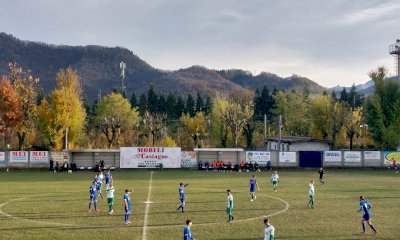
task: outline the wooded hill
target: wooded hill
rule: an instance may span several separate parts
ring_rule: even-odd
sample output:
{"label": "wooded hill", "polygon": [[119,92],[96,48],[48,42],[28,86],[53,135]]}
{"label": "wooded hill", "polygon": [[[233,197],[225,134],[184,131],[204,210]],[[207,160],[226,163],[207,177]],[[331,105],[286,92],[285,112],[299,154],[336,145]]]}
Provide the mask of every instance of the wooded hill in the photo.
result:
{"label": "wooded hill", "polygon": [[74,67],[80,77],[85,96],[91,103],[96,99],[100,90],[103,95],[121,87],[119,64],[123,60],[127,65],[125,82],[126,92],[128,98],[134,90],[137,95],[146,92],[153,83],[159,92],[166,93],[170,92],[183,95],[190,93],[194,96],[198,91],[205,95],[213,96],[216,91],[228,92],[236,88],[249,88],[253,93],[256,88],[260,89],[265,85],[270,89],[276,88],[281,89],[297,89],[302,90],[307,89],[312,93],[321,93],[326,89],[309,79],[294,75],[287,78],[283,78],[271,73],[262,73],[258,75],[253,75],[247,71],[234,69],[230,70],[213,70],[198,66],[172,71],[164,71],[153,67],[141,59],[128,49],[120,47],[82,46],[53,45],[39,42],[22,41],[6,33],[0,33],[0,75],[9,75],[8,62],[15,62],[24,68],[32,70],[33,76],[40,78],[40,85],[46,93],[50,92],[56,85],[55,77],[60,68]]}

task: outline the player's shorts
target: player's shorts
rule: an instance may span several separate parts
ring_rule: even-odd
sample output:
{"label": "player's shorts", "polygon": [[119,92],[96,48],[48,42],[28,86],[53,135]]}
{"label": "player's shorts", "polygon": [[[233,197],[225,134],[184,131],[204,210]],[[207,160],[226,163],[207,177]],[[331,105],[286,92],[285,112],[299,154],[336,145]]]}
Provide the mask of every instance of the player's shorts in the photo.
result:
{"label": "player's shorts", "polygon": [[369,214],[364,214],[362,218],[363,219],[366,221],[369,221],[371,219]]}
{"label": "player's shorts", "polygon": [[97,190],[101,190],[102,188],[102,183],[99,183],[96,187]]}
{"label": "player's shorts", "polygon": [[96,194],[91,194],[90,197],[90,201],[97,201],[97,199]]}
{"label": "player's shorts", "polygon": [[125,206],[125,214],[130,214],[131,213],[131,209],[127,209]]}
{"label": "player's shorts", "polygon": [[275,185],[276,185],[278,181],[272,181],[272,184]]}
{"label": "player's shorts", "polygon": [[232,211],[233,209],[229,207],[228,208],[227,206],[226,211],[228,215],[232,215]]}
{"label": "player's shorts", "polygon": [[181,196],[180,201],[183,205],[185,202],[185,198],[184,197],[182,198]]}
{"label": "player's shorts", "polygon": [[255,187],[251,187],[250,189],[250,193],[254,193],[255,191]]}
{"label": "player's shorts", "polygon": [[105,183],[106,181],[106,185],[109,185],[110,183],[110,179],[106,179]]}
{"label": "player's shorts", "polygon": [[114,198],[107,198],[107,202],[108,204],[113,203],[114,203]]}

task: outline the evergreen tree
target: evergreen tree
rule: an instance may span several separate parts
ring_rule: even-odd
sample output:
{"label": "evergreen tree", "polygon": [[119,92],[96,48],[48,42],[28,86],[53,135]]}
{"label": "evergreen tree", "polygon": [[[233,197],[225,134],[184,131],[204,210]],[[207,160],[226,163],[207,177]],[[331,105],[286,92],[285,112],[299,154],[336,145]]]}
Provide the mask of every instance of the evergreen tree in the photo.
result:
{"label": "evergreen tree", "polygon": [[139,112],[142,117],[144,114],[148,109],[147,99],[145,94],[143,94],[145,93],[141,94],[139,102]]}
{"label": "evergreen tree", "polygon": [[202,98],[199,92],[197,94],[196,108],[196,112],[203,112],[204,110],[204,103]]}
{"label": "evergreen tree", "polygon": [[269,104],[269,92],[265,84],[264,86],[261,93],[261,102],[262,116],[267,113],[270,107]]}
{"label": "evergreen tree", "polygon": [[150,114],[155,115],[157,113],[158,107],[158,98],[157,93],[155,89],[155,86],[152,84],[149,89],[148,91],[147,102],[147,107],[150,113]]}
{"label": "evergreen tree", "polygon": [[400,140],[400,96],[400,87],[398,81],[387,79],[387,69],[380,67],[378,69],[369,73],[370,78],[374,80],[375,86],[374,94],[367,99],[366,104],[366,119],[369,131],[375,143],[379,146],[381,150],[394,150],[399,146]]}
{"label": "evergreen tree", "polygon": [[207,117],[211,112],[212,108],[212,101],[210,96],[207,96],[206,103],[204,108],[204,112]]}
{"label": "evergreen tree", "polygon": [[166,113],[169,119],[177,119],[177,118],[175,114],[176,109],[175,109],[177,104],[175,96],[171,93],[169,93],[167,97],[166,104]]}
{"label": "evergreen tree", "polygon": [[261,98],[260,94],[259,89],[257,89],[255,90],[254,103],[254,113],[253,115],[255,120],[261,120],[262,118],[262,109]]}
{"label": "evergreen tree", "polygon": [[130,99],[130,101],[132,108],[137,107],[138,107],[138,104],[136,95],[134,91],[133,90],[132,95]]}
{"label": "evergreen tree", "polygon": [[164,95],[160,95],[158,102],[158,112],[162,114],[165,114],[167,111],[167,103],[165,98]]}
{"label": "evergreen tree", "polygon": [[335,91],[332,91],[331,96],[332,100],[337,101],[337,96]]}
{"label": "evergreen tree", "polygon": [[178,118],[185,112],[185,104],[183,98],[180,96],[178,96],[175,110],[175,117]]}
{"label": "evergreen tree", "polygon": [[188,113],[192,118],[195,114],[195,103],[193,97],[189,94],[187,99],[185,113]]}
{"label": "evergreen tree", "polygon": [[348,102],[348,94],[346,88],[343,88],[343,89],[340,94],[340,101],[346,103]]}
{"label": "evergreen tree", "polygon": [[356,106],[356,100],[357,94],[355,84],[353,84],[350,90],[350,92],[348,96],[348,104],[352,107],[352,111],[354,111]]}

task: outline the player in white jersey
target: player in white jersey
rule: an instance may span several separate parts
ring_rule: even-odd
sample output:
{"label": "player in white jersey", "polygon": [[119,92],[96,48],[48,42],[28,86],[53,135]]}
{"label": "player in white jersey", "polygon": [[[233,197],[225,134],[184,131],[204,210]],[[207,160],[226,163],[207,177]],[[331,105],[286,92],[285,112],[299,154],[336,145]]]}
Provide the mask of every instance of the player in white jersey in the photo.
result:
{"label": "player in white jersey", "polygon": [[274,234],[275,230],[274,228],[270,223],[269,225],[269,220],[270,219],[266,218],[264,220],[265,229],[264,230],[264,240],[274,240],[275,232]]}
{"label": "player in white jersey", "polygon": [[107,197],[107,201],[109,209],[109,214],[112,214],[113,212],[114,196],[115,188],[114,190],[113,184],[114,183],[110,182],[106,189]]}
{"label": "player in white jersey", "polygon": [[277,173],[277,171],[274,171],[274,172],[271,177],[271,182],[273,186],[274,191],[276,192],[278,190],[279,176]]}
{"label": "player in white jersey", "polygon": [[307,207],[315,208],[314,207],[315,191],[314,184],[314,180],[311,180],[310,184],[309,185],[309,201],[307,205]]}

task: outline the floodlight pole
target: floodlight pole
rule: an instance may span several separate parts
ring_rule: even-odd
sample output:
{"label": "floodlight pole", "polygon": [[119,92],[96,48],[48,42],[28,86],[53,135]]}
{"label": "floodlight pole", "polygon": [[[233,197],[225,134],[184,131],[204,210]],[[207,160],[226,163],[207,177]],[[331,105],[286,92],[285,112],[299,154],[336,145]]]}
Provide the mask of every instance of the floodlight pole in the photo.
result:
{"label": "floodlight pole", "polygon": [[124,83],[125,75],[126,63],[122,62],[120,64],[121,75],[120,73],[121,83],[121,93],[125,98],[125,88]]}

